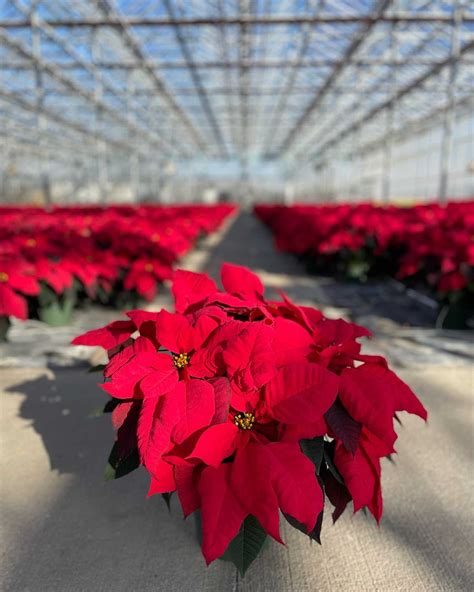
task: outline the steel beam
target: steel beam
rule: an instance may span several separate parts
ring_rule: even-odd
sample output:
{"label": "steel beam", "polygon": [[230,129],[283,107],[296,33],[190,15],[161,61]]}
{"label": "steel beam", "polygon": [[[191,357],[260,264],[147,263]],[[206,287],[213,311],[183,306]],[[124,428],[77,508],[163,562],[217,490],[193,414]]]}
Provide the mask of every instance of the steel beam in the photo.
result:
{"label": "steel beam", "polygon": [[[112,85],[104,77],[100,69],[95,66],[95,62],[101,60],[95,59],[88,61],[84,56],[84,54],[79,51],[65,38],[38,16],[37,11],[32,12],[31,26],[33,30],[41,31],[44,35],[62,49],[68,56],[74,60],[73,64],[67,64],[65,69],[65,64],[56,64],[60,70],[68,69],[72,66],[85,70],[93,77],[95,85],[100,85],[102,90],[101,94],[103,97],[106,92],[113,96],[127,108],[127,112],[130,112],[130,105],[120,92]],[[28,11],[19,0],[13,0],[14,7],[25,15],[28,15]],[[140,125],[136,118],[131,117],[129,121],[130,128],[132,129],[134,125]],[[36,68],[35,64],[31,64]]]}
{"label": "steel beam", "polygon": [[[109,181],[108,160],[108,155],[107,146],[98,134],[98,130],[103,128],[103,110],[101,106],[103,99],[103,87],[100,79],[95,79],[94,96],[96,100],[95,113],[95,130],[97,135],[96,144],[97,168],[97,173],[100,201],[102,205],[106,205],[108,196]],[[91,55],[93,63],[100,56],[100,47],[97,36],[100,30],[94,29],[91,41]]]}
{"label": "steel beam", "polygon": [[148,129],[134,124],[132,126],[126,116],[112,108],[99,97],[87,90],[72,79],[66,76],[57,65],[45,61],[33,53],[17,40],[11,37],[4,31],[0,30],[0,41],[24,58],[29,60],[40,69],[45,74],[50,76],[73,93],[91,104],[97,109],[101,110],[131,133],[135,133],[140,137],[146,139],[150,145],[155,146],[159,149],[171,153],[170,148],[159,138],[151,134]]}
{"label": "steel beam", "polygon": [[[369,88],[345,87],[337,86],[329,93],[333,96],[351,96],[362,97],[382,95],[386,96],[390,89],[390,85],[388,83],[387,88],[378,86],[373,89]],[[279,87],[263,86],[256,88],[249,88],[248,93],[250,97],[270,96],[277,99],[276,94]],[[227,86],[222,87],[212,87],[208,88],[208,93],[214,96],[226,96],[233,95],[238,96],[238,90]],[[310,86],[294,86],[291,91],[291,96],[314,94],[318,89],[318,87]],[[152,98],[156,96],[153,90],[143,89],[137,89],[132,92],[132,97],[136,97]],[[54,90],[44,90],[45,97],[71,97],[71,92]],[[175,94],[178,96],[195,96],[195,87],[183,87],[176,89]],[[439,88],[439,86],[434,86],[424,90],[429,96],[446,95],[445,89]],[[473,89],[472,85],[457,85],[457,91],[472,92]],[[203,112],[199,107],[189,107],[188,112],[193,113]],[[23,92],[27,93],[32,92],[30,88],[21,89],[16,86],[16,92]],[[214,111],[219,114],[223,114],[226,109],[219,109]],[[293,107],[288,106],[285,112],[291,111],[294,107],[299,110],[298,106]],[[232,115],[235,113],[235,108],[229,111]],[[104,92],[104,97],[108,96],[108,92]]]}
{"label": "steel beam", "polygon": [[[401,141],[432,126],[435,122],[439,121],[439,118],[444,116],[451,107],[448,102],[436,108],[421,118],[407,121],[405,124],[398,128],[394,128],[391,133],[393,142],[397,141]],[[387,139],[385,134],[380,137],[357,147],[357,152],[362,155],[372,153],[384,147]],[[457,111],[469,113],[474,107],[474,95],[471,94],[455,102],[454,107]]]}
{"label": "steel beam", "polygon": [[[238,65],[239,79],[240,131],[240,142],[242,179],[246,181],[248,161],[248,131],[249,117],[248,100],[249,78],[249,69],[247,65],[250,53],[250,42],[249,29],[248,25],[243,22],[239,28],[239,67]],[[251,0],[239,0],[239,13],[244,21],[251,13]]]}
{"label": "steel beam", "polygon": [[[270,151],[269,147],[275,136],[275,130],[279,124],[287,107],[288,100],[291,94],[301,67],[305,60],[304,59],[310,45],[310,41],[311,37],[309,28],[307,26],[301,33],[301,39],[297,57],[294,61],[283,89],[279,94],[278,104],[274,110],[268,128],[268,132],[264,141],[264,151],[267,155]],[[326,0],[317,0],[317,5],[315,11],[315,16],[319,13]],[[305,4],[307,9],[308,2]]]}
{"label": "steel beam", "polygon": [[[316,157],[321,158],[329,149],[338,144],[352,133],[392,105],[398,102],[415,89],[419,87],[432,77],[436,75],[444,68],[450,65],[456,59],[451,56],[442,62],[437,64],[400,90],[386,101],[375,107],[362,117],[351,124],[335,137],[322,144],[318,149],[316,153],[308,156],[306,160],[311,160]],[[459,55],[474,50],[474,41],[471,41],[460,48]]]}
{"label": "steel beam", "polygon": [[359,48],[365,38],[372,28],[380,19],[386,10],[390,5],[392,0],[378,0],[372,20],[364,23],[359,27],[344,53],[343,59],[338,65],[334,66],[331,72],[323,85],[298,119],[295,125],[286,136],[276,151],[280,156],[289,150],[302,128],[319,106],[324,98],[347,66],[351,58]]}
{"label": "steel beam", "polygon": [[[330,134],[334,127],[337,126],[339,119],[339,113],[337,109],[335,111],[336,115],[335,119],[328,120],[327,125],[323,128],[323,132],[315,140],[312,136],[297,150],[297,157],[305,158],[310,152],[312,146],[316,144],[320,137],[324,136],[328,133]],[[393,88],[392,81],[392,72],[390,69],[382,81],[377,81],[376,84],[367,89],[367,96],[372,96],[376,93],[385,91],[387,93],[391,90],[398,90]],[[438,36],[440,27],[435,27],[428,37],[422,37],[420,41],[411,48],[409,53],[406,57],[410,58],[427,49],[432,40]],[[355,99],[351,104],[348,109],[346,107],[347,112],[351,113],[357,110],[359,105],[358,99]],[[439,89],[430,89],[426,91],[432,94],[439,92]],[[440,60],[436,60],[429,64],[432,67],[440,62]],[[420,88],[425,88],[425,86]]]}
{"label": "steel beam", "polygon": [[446,88],[447,108],[444,115],[440,159],[440,174],[438,194],[440,200],[443,204],[447,198],[449,182],[449,167],[452,150],[452,145],[454,121],[455,115],[454,108],[459,57],[461,49],[460,42],[461,14],[459,7],[459,0],[455,0],[455,13],[457,17],[452,27],[451,42],[451,60],[448,80]]}
{"label": "steel beam", "polygon": [[[0,98],[1,98],[25,110],[35,114],[40,113],[52,121],[64,127],[80,134],[86,136],[90,139],[94,139],[96,135],[94,131],[84,127],[58,114],[57,112],[43,106],[39,108],[37,104],[28,101],[22,96],[17,93],[6,90],[0,88]],[[110,145],[127,150],[130,147],[128,143],[117,140],[104,136],[102,136],[105,142]]]}
{"label": "steel beam", "polygon": [[[108,13],[103,17],[51,18],[46,21],[50,26],[59,28],[86,27],[107,27],[120,28],[124,26],[131,27],[164,27],[187,26],[191,27],[256,25],[263,26],[326,25],[339,25],[368,24],[378,22],[393,23],[428,24],[437,23],[452,24],[454,20],[454,15],[443,12],[423,12],[417,13],[400,11],[394,14],[379,16],[375,10],[372,14],[336,15],[332,14],[308,15],[293,14],[285,15],[243,15],[228,17],[184,17],[176,18],[145,16],[119,16]],[[29,21],[25,19],[1,19],[0,28],[29,28]],[[463,16],[463,21],[467,23],[474,23],[474,15],[466,12]]]}
{"label": "steel beam", "polygon": [[[40,111],[44,101],[44,88],[43,71],[41,65],[42,54],[41,39],[41,32],[36,25],[37,4],[33,3],[29,16],[31,26],[32,48],[32,53],[35,59],[35,66],[34,70],[35,76],[35,97],[37,109],[36,118],[36,126],[38,134],[41,138],[47,127],[47,122],[44,116]],[[47,207],[51,205],[51,196],[48,163],[45,163],[43,159],[39,164],[39,176],[41,180],[41,184],[44,189],[44,199]],[[48,151],[45,149],[46,161],[48,161]]]}
{"label": "steel beam", "polygon": [[[208,92],[214,96],[223,94],[228,97],[226,101],[227,117],[231,119],[235,110],[231,98],[237,94],[233,87],[229,68],[225,68],[224,73],[225,93],[216,93],[214,88],[209,88]],[[227,33],[225,28],[219,27],[218,31],[221,43],[221,47],[222,63],[229,63],[229,47]],[[233,148],[236,148],[238,144],[237,136],[234,125],[229,127],[230,139],[233,145]],[[223,18],[225,14],[223,0],[217,0],[217,8],[220,16]]]}
{"label": "steel beam", "polygon": [[[382,177],[382,200],[387,204],[390,200],[392,164],[393,142],[393,137],[392,133],[394,123],[395,109],[396,106],[394,102],[386,111],[386,119],[385,123],[386,129],[386,138],[384,146]],[[396,34],[395,27],[393,24],[390,29],[389,50],[391,58],[395,58],[397,53]],[[390,80],[390,96],[396,92],[397,76],[397,69],[393,68]]]}
{"label": "steel beam", "polygon": [[106,15],[106,20],[112,20],[116,23],[122,38],[125,44],[131,52],[136,60],[141,64],[141,69],[151,80],[158,93],[163,99],[171,110],[182,124],[192,140],[199,148],[205,152],[208,150],[208,146],[186,114],[176,101],[164,82],[152,66],[151,66],[133,32],[126,20],[120,15],[116,11],[109,0],[94,0],[95,4],[102,14]]}
{"label": "steel beam", "polygon": [[[176,38],[186,62],[188,71],[196,89],[197,95],[203,110],[211,126],[216,141],[220,150],[221,156],[225,157],[228,156],[226,146],[219,124],[215,116],[204,85],[201,80],[201,76],[192,56],[192,53],[188,45],[187,40],[181,29],[179,24],[174,24],[173,28]],[[169,0],[162,0],[170,18],[174,21],[176,20],[174,10],[173,3]]]}
{"label": "steel beam", "polygon": [[61,160],[61,162],[70,162],[74,159],[87,160],[88,158],[92,162],[94,158],[91,152],[79,149],[76,145],[74,151],[71,147],[70,152],[65,151],[64,145],[51,143],[40,136],[32,138],[30,134],[23,135],[16,133],[0,133],[0,138],[7,140],[22,146],[22,148],[38,155],[43,159],[53,156],[52,160]]}
{"label": "steel beam", "polygon": [[[390,67],[419,66],[428,66],[437,61],[437,57],[429,58],[421,58],[413,57],[406,59],[360,58],[352,58],[348,60],[326,59],[308,59],[300,61],[292,60],[275,59],[239,61],[226,60],[218,61],[195,61],[193,66],[197,69],[215,69],[219,70],[228,69],[237,69],[242,66],[251,69],[272,69],[295,68],[308,69],[346,66],[360,67],[360,68],[377,66]],[[105,70],[143,70],[143,65],[139,62],[121,62],[99,61],[94,64],[96,69]],[[149,66],[157,70],[188,70],[189,64],[185,61],[175,61],[171,62],[149,61]],[[27,63],[4,62],[0,61],[0,67],[4,70],[27,70],[32,68],[31,64]],[[90,70],[89,66],[77,61],[70,63],[56,63],[63,70],[79,70],[83,69]],[[474,65],[474,59],[464,59],[465,65]]]}

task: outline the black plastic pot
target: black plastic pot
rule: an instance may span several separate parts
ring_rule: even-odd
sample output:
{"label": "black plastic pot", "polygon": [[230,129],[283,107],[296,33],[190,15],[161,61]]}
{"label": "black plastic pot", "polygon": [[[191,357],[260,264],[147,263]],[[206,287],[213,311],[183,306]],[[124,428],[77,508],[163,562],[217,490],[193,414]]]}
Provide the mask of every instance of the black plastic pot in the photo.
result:
{"label": "black plastic pot", "polygon": [[11,323],[9,317],[5,316],[0,316],[0,342],[6,342],[7,340],[7,334]]}
{"label": "black plastic pot", "polygon": [[456,330],[474,329],[474,309],[472,305],[465,301],[459,301],[442,306],[439,313],[436,324],[437,328]]}

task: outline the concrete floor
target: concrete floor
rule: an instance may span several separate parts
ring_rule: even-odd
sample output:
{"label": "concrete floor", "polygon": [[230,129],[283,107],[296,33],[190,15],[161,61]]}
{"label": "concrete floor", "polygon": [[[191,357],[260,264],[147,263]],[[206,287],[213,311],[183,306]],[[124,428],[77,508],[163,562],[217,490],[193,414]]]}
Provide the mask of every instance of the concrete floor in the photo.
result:
{"label": "concrete floor", "polygon": [[[338,591],[469,591],[474,589],[473,558],[473,380],[472,345],[466,336],[404,326],[379,314],[372,319],[378,333],[368,350],[386,352],[403,378],[415,389],[431,414],[428,425],[413,417],[402,418],[396,465],[384,462],[385,515],[379,528],[365,515],[344,515],[334,527],[327,516],[322,529],[323,546],[310,545],[303,535],[284,526],[286,548],[272,541],[242,580],[230,564],[215,561],[207,570],[195,540],[192,520],[183,521],[176,502],[170,514],[160,498],[145,499],[147,480],[142,470],[116,482],[102,482],[102,472],[113,437],[108,417],[92,417],[105,398],[96,386],[97,377],[86,373],[84,364],[68,355],[68,365],[53,365],[69,338],[59,339],[47,346],[56,350],[56,357],[33,356],[23,327],[14,327],[13,342],[0,352],[5,362],[0,369],[0,452],[1,590],[14,592],[177,591],[327,592]],[[285,289],[296,301],[318,303],[329,313],[357,317],[357,292],[344,308],[325,296],[325,282],[306,275],[295,259],[274,252],[269,235],[250,216],[243,214],[225,231],[207,241],[185,260],[186,267],[205,270],[215,275],[222,259],[249,265],[261,272],[267,285]],[[159,303],[169,301],[165,293]]]}

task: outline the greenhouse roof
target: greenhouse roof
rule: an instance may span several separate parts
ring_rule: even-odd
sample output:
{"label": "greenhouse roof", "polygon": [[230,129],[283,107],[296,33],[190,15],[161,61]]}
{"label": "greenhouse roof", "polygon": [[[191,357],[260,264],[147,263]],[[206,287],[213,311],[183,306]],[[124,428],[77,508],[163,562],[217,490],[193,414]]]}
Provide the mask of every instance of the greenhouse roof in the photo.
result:
{"label": "greenhouse roof", "polygon": [[349,152],[352,138],[357,137],[358,150],[370,150],[394,136],[413,133],[417,126],[441,119],[452,108],[472,108],[474,99],[474,2],[431,0],[126,0],[39,1],[3,0],[0,4],[0,105],[1,133],[9,149],[42,156],[65,166],[95,158],[99,150],[106,151],[108,159],[128,154],[165,163],[201,159],[246,162],[283,162],[291,169],[306,163],[316,166],[342,145]]}

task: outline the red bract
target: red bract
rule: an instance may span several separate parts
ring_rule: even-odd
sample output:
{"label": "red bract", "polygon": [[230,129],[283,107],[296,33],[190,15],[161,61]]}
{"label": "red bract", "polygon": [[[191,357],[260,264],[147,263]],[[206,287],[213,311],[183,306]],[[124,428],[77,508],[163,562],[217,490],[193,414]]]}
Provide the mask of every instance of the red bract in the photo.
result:
{"label": "red bract", "polygon": [[25,261],[0,258],[0,316],[13,316],[23,320],[27,318],[27,304],[26,300],[23,296],[37,295],[39,292],[39,286],[34,274],[34,268]]}
{"label": "red bract", "polygon": [[370,334],[365,328],[345,321],[325,319],[318,310],[298,306],[285,297],[280,302],[266,301],[260,279],[247,268],[226,264],[222,271],[223,292],[205,275],[177,270],[173,289],[178,313],[130,311],[128,321],[119,321],[77,337],[74,343],[102,345],[108,350],[109,362],[105,368],[103,389],[112,396],[113,422],[118,438],[108,461],[117,478],[142,463],[151,475],[150,495],[177,491],[185,516],[200,509],[202,521],[202,548],[207,564],[233,548],[235,536],[244,537],[250,528],[256,541],[268,534],[281,543],[280,512],[297,528],[318,541],[325,494],[335,507],[335,520],[352,499],[355,511],[367,506],[379,522],[382,512],[380,459],[394,452],[394,417],[403,410],[426,419],[426,410],[407,385],[391,371],[383,357],[362,355],[359,339]]}
{"label": "red bract", "polygon": [[[37,296],[41,288],[43,294],[59,297],[77,291],[81,297],[121,307],[123,301],[133,301],[138,297],[151,301],[163,281],[171,279],[177,259],[191,249],[200,236],[215,231],[236,208],[231,205],[201,206],[190,205],[171,207],[158,206],[56,207],[49,211],[31,207],[0,207],[0,279],[0,316],[15,316],[25,319],[28,311],[27,302],[21,295]],[[34,291],[18,283],[18,277],[26,277],[35,285]],[[8,267],[3,270],[3,260]]]}
{"label": "red bract", "polygon": [[468,288],[468,283],[472,283],[474,216],[474,201],[452,202],[446,205],[429,204],[412,207],[383,207],[365,203],[349,205],[296,205],[291,207],[276,205],[260,205],[255,207],[255,213],[274,233],[277,247],[307,258],[313,268],[333,274],[342,272],[352,278],[364,279],[369,275],[385,275],[389,273],[400,279],[426,283],[443,298],[448,294],[457,295]]}

